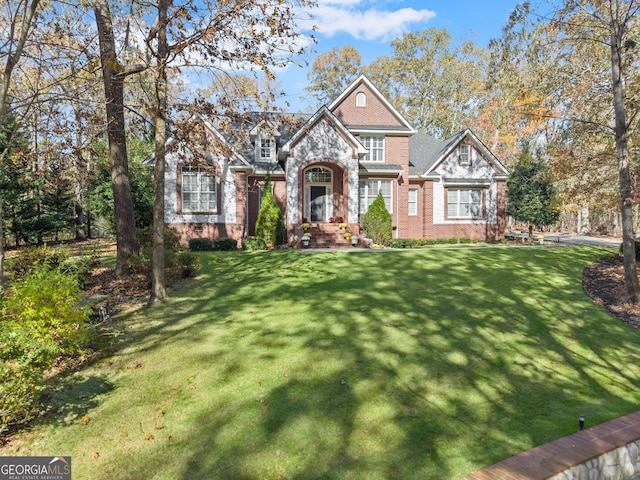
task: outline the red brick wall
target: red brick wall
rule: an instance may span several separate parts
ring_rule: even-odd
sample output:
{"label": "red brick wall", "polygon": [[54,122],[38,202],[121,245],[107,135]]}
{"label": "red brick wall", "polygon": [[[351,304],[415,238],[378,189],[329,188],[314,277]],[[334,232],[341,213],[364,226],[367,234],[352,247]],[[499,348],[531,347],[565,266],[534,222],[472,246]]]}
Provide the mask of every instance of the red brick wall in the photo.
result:
{"label": "red brick wall", "polygon": [[[386,105],[363,84],[361,84],[337,106],[333,109],[332,113],[345,125],[361,125],[384,126],[396,126],[403,125],[401,121],[391,113]],[[356,95],[360,92],[365,93],[367,101],[365,107],[356,107]]]}

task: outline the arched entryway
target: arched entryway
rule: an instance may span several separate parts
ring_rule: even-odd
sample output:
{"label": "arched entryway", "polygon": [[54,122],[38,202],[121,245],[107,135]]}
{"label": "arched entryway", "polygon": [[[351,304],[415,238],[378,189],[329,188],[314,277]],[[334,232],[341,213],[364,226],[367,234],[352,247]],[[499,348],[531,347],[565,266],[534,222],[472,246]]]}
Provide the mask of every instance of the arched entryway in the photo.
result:
{"label": "arched entryway", "polygon": [[311,222],[328,222],[329,218],[333,216],[333,172],[328,168],[317,166],[313,166],[304,170],[304,182],[303,215]]}

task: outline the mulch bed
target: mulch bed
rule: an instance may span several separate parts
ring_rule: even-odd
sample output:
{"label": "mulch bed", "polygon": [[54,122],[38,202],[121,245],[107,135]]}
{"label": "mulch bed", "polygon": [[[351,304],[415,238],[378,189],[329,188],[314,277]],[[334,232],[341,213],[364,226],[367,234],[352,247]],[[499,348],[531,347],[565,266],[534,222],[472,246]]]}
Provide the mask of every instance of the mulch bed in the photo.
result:
{"label": "mulch bed", "polygon": [[594,302],[622,321],[637,328],[640,328],[640,305],[629,302],[625,284],[623,259],[619,257],[607,257],[585,268],[583,275],[583,288],[586,294],[590,296]]}

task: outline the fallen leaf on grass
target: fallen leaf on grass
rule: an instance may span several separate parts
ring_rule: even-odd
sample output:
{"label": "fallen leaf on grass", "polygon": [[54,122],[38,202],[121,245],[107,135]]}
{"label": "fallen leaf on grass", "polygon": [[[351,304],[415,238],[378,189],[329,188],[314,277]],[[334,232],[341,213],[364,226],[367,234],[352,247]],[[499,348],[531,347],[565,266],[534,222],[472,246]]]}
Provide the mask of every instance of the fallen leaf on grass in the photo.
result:
{"label": "fallen leaf on grass", "polygon": [[346,383],[346,382],[343,378],[340,383],[343,385],[347,384]]}
{"label": "fallen leaf on grass", "polygon": [[283,375],[284,378],[288,378],[288,374],[285,372]]}
{"label": "fallen leaf on grass", "polygon": [[282,452],[279,450],[276,451],[276,456],[278,456],[278,457],[282,455]]}
{"label": "fallen leaf on grass", "polygon": [[95,459],[99,458],[99,453],[97,452],[92,452],[91,454],[91,458],[95,460]]}
{"label": "fallen leaf on grass", "polygon": [[89,423],[90,419],[88,416],[82,416],[80,420],[81,425],[87,425]]}
{"label": "fallen leaf on grass", "polygon": [[159,418],[163,417],[164,413],[162,410],[160,410],[156,412],[156,417]]}
{"label": "fallen leaf on grass", "polygon": [[168,434],[166,435],[164,435],[163,438],[167,440],[170,440],[172,437],[172,435]]}
{"label": "fallen leaf on grass", "polygon": [[156,430],[160,430],[164,428],[164,425],[156,425],[155,428]]}
{"label": "fallen leaf on grass", "polygon": [[150,440],[154,439],[154,435],[149,433],[150,434],[145,435],[144,440]]}

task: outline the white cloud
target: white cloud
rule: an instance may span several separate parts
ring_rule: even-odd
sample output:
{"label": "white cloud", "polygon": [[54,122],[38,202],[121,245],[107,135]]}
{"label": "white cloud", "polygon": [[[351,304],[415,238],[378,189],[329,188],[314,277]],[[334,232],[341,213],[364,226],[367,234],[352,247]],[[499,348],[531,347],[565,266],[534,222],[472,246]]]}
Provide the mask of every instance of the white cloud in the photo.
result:
{"label": "white cloud", "polygon": [[417,10],[413,8],[403,8],[396,10],[383,10],[365,5],[362,0],[322,0],[312,12],[313,19],[303,23],[316,25],[318,33],[328,37],[341,33],[346,33],[359,40],[379,40],[386,41],[408,31],[411,24],[426,22],[436,16],[435,12],[425,9]]}

